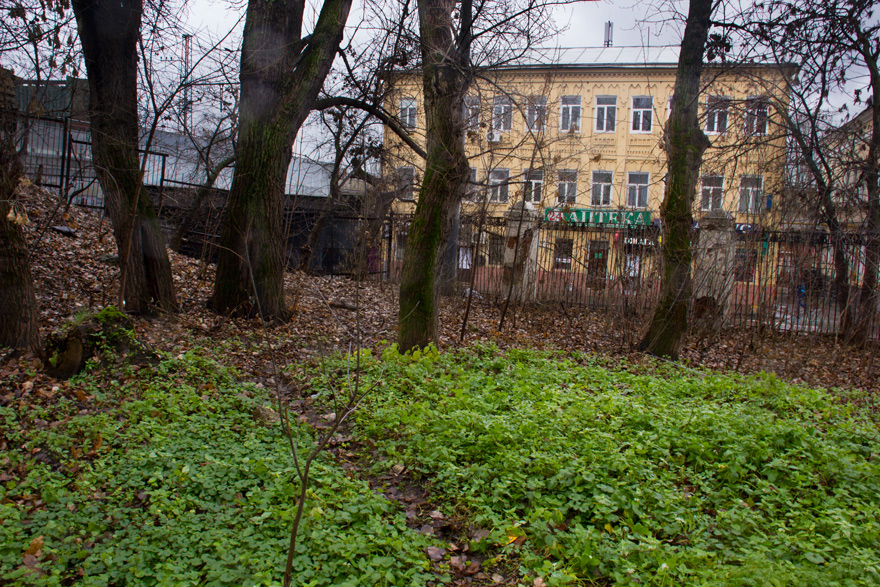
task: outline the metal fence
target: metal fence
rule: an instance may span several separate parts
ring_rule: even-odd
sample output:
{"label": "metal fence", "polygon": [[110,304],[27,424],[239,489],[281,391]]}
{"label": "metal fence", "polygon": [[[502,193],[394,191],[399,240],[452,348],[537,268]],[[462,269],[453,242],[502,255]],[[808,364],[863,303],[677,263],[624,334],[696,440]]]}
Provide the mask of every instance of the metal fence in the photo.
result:
{"label": "metal fence", "polygon": [[[66,118],[19,116],[16,139],[27,175],[45,187],[56,190],[61,198],[77,205],[101,209],[104,204],[103,193],[97,179],[91,153],[91,136],[87,123]],[[147,155],[144,171],[144,185],[164,188],[167,154],[151,151]],[[139,154],[143,157],[145,151],[139,150]]]}
{"label": "metal fence", "polygon": [[[690,307],[696,323],[703,313],[721,312],[723,325],[767,327],[780,331],[838,334],[846,305],[853,309],[860,307],[860,288],[865,267],[865,236],[851,233],[842,237],[848,272],[845,292],[835,285],[834,249],[827,233],[816,231],[748,231],[734,231],[730,238],[727,266],[709,266],[704,274],[694,270],[694,298]],[[610,313],[634,323],[647,321],[659,298],[661,234],[657,226],[627,227],[576,226],[562,222],[539,222],[534,298],[537,304],[579,306]],[[502,302],[512,291],[504,279],[505,221],[502,217],[478,218],[462,217],[459,231],[457,281],[461,292],[472,289],[480,298]],[[411,217],[398,215],[391,218],[386,230],[390,231],[388,279],[399,280]],[[723,299],[711,300],[699,297],[705,282],[718,278],[711,272],[723,272],[727,285]],[[877,306],[867,309],[869,327],[875,338],[880,334]],[[695,267],[703,254],[699,228],[691,234]]]}

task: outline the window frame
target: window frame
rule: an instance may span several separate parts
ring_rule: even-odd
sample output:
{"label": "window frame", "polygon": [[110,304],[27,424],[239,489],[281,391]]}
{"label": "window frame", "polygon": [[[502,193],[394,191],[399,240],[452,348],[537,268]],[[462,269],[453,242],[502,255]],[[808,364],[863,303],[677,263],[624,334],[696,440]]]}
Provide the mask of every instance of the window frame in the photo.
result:
{"label": "window frame", "polygon": [[[724,210],[724,183],[725,177],[722,175],[710,175],[706,174],[700,176],[700,192],[701,196],[700,203],[700,211],[707,212],[715,210]],[[709,185],[706,180],[720,180],[720,185]],[[713,204],[717,195],[717,206]]]}
{"label": "window frame", "polygon": [[417,123],[417,99],[409,96],[399,98],[398,103],[398,120],[400,121],[401,127],[407,130],[415,130]]}
{"label": "window frame", "polygon": [[[653,96],[639,95],[641,96],[632,96],[631,101],[631,110],[630,131],[635,134],[649,134],[653,132]],[[651,101],[648,107],[636,107],[636,100],[645,99]],[[647,129],[644,128],[644,121],[647,120]],[[636,120],[639,120],[638,128],[636,128],[637,124]]]}
{"label": "window frame", "polygon": [[560,132],[580,133],[582,114],[582,99],[580,95],[563,95],[560,100]]}
{"label": "window frame", "polygon": [[547,97],[542,95],[533,95],[528,98],[526,112],[526,130],[533,132],[544,132],[546,129],[547,115]]}
{"label": "window frame", "polygon": [[[531,203],[540,203],[543,199],[544,194],[543,189],[545,173],[543,169],[525,169],[523,172],[523,201]],[[537,186],[537,198],[535,195],[535,186]]]}
{"label": "window frame", "polygon": [[498,95],[493,98],[493,103],[491,125],[491,130],[502,132],[508,132],[512,131],[513,108],[513,103],[509,96],[505,95]]}
{"label": "window frame", "polygon": [[[488,178],[488,201],[491,203],[509,203],[509,194],[510,176],[509,169],[503,168],[496,168],[489,171]],[[502,173],[504,177],[492,177]]]}
{"label": "window frame", "polygon": [[743,124],[743,131],[746,136],[766,136],[768,132],[770,113],[770,105],[768,100],[763,97],[754,97],[747,99],[744,111]]}
{"label": "window frame", "polygon": [[[650,203],[650,193],[649,189],[650,183],[650,173],[641,171],[637,172],[629,171],[627,177],[627,207],[637,209],[647,209]],[[634,176],[644,176],[645,182],[638,182],[634,181]],[[644,204],[640,206],[640,202],[642,191],[644,194]]]}
{"label": "window frame", "polygon": [[[594,170],[591,174],[591,206],[597,206],[604,207],[613,205],[613,191],[614,171]],[[597,181],[597,174],[607,174],[609,178],[607,182],[601,181]],[[596,194],[597,186],[600,190],[599,204],[597,203]]]}
{"label": "window frame", "polygon": [[[594,121],[594,131],[598,133],[612,133],[616,132],[617,124],[617,96],[605,95],[597,95],[595,98],[594,112],[595,110]],[[607,99],[613,100],[614,104],[600,104],[598,100]],[[608,123],[609,113],[611,113],[610,129]],[[601,120],[603,128],[599,128]]]}
{"label": "window frame", "polygon": [[[740,199],[738,209],[739,213],[752,214],[758,214],[762,211],[764,178],[760,175],[742,175],[740,179],[739,195]],[[759,184],[757,187],[751,186],[747,187],[743,185],[748,180],[759,180]],[[748,190],[748,200],[744,210],[743,201],[743,193]]]}
{"label": "window frame", "polygon": [[578,170],[574,169],[561,169],[557,171],[557,204],[565,205],[566,204],[576,204],[577,196]]}
{"label": "window frame", "polygon": [[[717,95],[717,96],[707,96],[704,130],[708,135],[723,135],[727,134],[729,128],[730,108],[731,97]],[[723,114],[723,125],[719,125],[719,119]]]}
{"label": "window frame", "polygon": [[554,243],[553,262],[553,266],[554,270],[571,270],[573,265],[574,251],[574,239],[570,238],[557,238]]}
{"label": "window frame", "polygon": [[490,266],[498,266],[503,265],[504,257],[504,236],[488,232],[486,259],[486,263]]}

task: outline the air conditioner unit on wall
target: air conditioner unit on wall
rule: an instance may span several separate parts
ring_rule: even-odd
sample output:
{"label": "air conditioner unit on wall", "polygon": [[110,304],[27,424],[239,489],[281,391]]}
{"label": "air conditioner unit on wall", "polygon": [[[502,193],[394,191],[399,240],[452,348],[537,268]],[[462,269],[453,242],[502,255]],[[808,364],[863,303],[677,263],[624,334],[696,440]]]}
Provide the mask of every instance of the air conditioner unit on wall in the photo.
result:
{"label": "air conditioner unit on wall", "polygon": [[501,133],[496,131],[491,130],[487,133],[486,138],[488,142],[499,142],[501,139]]}

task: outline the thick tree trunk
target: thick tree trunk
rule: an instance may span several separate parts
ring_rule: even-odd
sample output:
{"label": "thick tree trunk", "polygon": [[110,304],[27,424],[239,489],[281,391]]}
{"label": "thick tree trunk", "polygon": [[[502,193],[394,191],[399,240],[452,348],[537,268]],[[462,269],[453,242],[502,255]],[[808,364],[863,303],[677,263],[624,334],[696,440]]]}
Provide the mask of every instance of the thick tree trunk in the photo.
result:
{"label": "thick tree trunk", "polygon": [[137,151],[138,141],[137,84],[137,50],[143,6],[141,0],[72,0],[89,81],[92,155],[116,241],[120,260],[122,309],[130,313],[145,313],[155,305],[170,312],[177,309],[167,249],[151,199],[143,188]]}
{"label": "thick tree trunk", "polygon": [[[439,263],[451,231],[454,211],[463,194],[468,172],[467,160],[464,152],[462,112],[464,97],[470,83],[468,40],[457,44],[453,34],[453,13],[456,3],[451,0],[422,0],[418,3],[423,61],[423,88],[427,136],[425,172],[404,256],[399,299],[399,348],[402,352],[438,342]],[[463,6],[462,29],[468,32],[470,19],[468,6]]]}
{"label": "thick tree trunk", "polygon": [[698,124],[698,107],[703,55],[708,34],[712,4],[711,0],[691,0],[679,58],[671,117],[667,127],[667,144],[668,178],[665,196],[661,208],[663,238],[661,250],[662,264],[660,299],[647,332],[639,346],[650,354],[677,358],[687,327],[687,314],[692,293],[690,232],[693,224],[692,208],[698,182],[703,153],[710,143]]}
{"label": "thick tree trunk", "polygon": [[311,109],[334,59],[351,5],[351,0],[325,0],[311,38],[300,40],[304,6],[303,0],[249,0],[242,46],[240,124],[235,173],[221,233],[220,249],[213,295],[208,305],[220,314],[241,312],[261,316],[265,319],[287,319],[288,313],[283,296],[284,254],[282,207],[287,168],[291,157],[291,147],[300,127]]}
{"label": "thick tree trunk", "polygon": [[0,347],[8,347],[37,350],[39,346],[37,307],[26,239],[21,226],[15,222],[16,218],[23,218],[24,210],[14,210],[15,189],[22,174],[22,167],[14,141],[16,127],[13,79],[12,71],[0,68]]}

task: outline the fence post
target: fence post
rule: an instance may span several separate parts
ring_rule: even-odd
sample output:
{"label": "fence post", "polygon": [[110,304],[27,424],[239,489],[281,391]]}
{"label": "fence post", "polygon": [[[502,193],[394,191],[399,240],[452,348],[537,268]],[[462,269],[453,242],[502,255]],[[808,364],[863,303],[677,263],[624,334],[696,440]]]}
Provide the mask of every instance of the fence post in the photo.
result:
{"label": "fence post", "polygon": [[693,315],[695,326],[706,331],[718,331],[729,312],[734,280],[734,260],[735,246],[732,214],[723,210],[714,210],[704,215],[700,220],[700,231],[698,244],[694,252],[694,264]]}
{"label": "fence post", "polygon": [[539,237],[538,232],[538,222],[539,214],[532,204],[523,201],[518,203],[505,212],[506,228],[503,268],[503,283],[505,294],[510,291],[510,300],[516,302],[533,302],[536,294],[536,283],[538,248]]}

